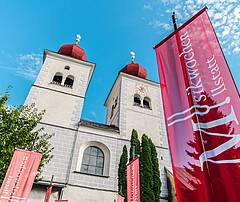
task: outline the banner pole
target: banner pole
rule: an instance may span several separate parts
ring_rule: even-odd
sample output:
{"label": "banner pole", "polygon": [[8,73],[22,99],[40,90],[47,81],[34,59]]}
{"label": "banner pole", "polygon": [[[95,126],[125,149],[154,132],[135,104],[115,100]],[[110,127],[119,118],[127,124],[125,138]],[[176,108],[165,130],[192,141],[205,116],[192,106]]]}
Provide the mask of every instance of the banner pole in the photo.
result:
{"label": "banner pole", "polygon": [[50,186],[52,186],[54,177],[54,176],[53,174],[50,182]]}
{"label": "banner pole", "polygon": [[174,27],[174,31],[178,30],[177,29],[177,25],[176,18],[177,20],[175,11],[173,11],[172,18],[173,25]]}
{"label": "banner pole", "polygon": [[51,193],[52,195],[52,191],[53,185],[52,187],[53,183],[54,175],[52,175],[50,183],[46,190],[46,192],[44,202],[49,202],[50,201]]}
{"label": "banner pole", "polygon": [[176,31],[179,31],[184,28],[184,27],[190,23],[194,20],[204,12],[207,10],[207,6],[206,5],[203,9],[198,12],[198,13],[188,20],[182,25],[177,28],[177,30],[173,32],[157,44],[152,48],[155,49],[162,45],[162,44],[168,40],[174,35],[176,34]]}

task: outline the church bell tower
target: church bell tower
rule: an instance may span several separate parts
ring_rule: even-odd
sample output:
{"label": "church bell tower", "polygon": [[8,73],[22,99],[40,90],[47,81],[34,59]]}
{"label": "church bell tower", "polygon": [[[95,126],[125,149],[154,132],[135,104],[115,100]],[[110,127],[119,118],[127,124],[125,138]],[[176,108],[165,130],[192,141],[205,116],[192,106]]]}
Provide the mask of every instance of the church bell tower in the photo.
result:
{"label": "church bell tower", "polygon": [[44,50],[43,64],[37,79],[33,85],[27,98],[25,104],[29,104],[34,103],[39,110],[46,110],[45,114],[43,117],[42,122],[47,124],[70,128],[76,128],[81,115],[86,93],[87,89],[95,67],[95,64],[88,62],[84,50],[78,46],[80,39],[80,35],[77,35],[76,42],[75,44],[66,44],[61,46],[58,52],[53,52],[48,50]]}
{"label": "church bell tower", "polygon": [[162,102],[160,90],[159,83],[154,82],[147,79],[147,70],[139,64],[135,63],[135,53],[131,51],[131,63],[126,65],[123,69],[121,69],[117,78],[105,102],[105,106],[107,107],[107,125],[113,125],[119,127],[121,139],[122,138],[130,140],[132,129],[136,129],[140,135],[145,134],[152,138],[153,142],[160,148],[168,148],[167,138],[166,137],[165,124],[163,114]]}

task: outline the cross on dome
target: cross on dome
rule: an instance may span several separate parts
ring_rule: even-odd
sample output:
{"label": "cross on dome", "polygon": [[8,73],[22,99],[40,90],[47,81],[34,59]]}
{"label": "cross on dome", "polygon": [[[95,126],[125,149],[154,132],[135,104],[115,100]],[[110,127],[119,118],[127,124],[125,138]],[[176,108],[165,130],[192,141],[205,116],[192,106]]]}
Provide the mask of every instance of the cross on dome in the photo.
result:
{"label": "cross on dome", "polygon": [[76,40],[75,44],[78,45],[81,39],[81,38],[80,34],[76,34]]}
{"label": "cross on dome", "polygon": [[134,63],[135,57],[135,52],[131,51],[130,54],[131,55],[131,59],[132,63]]}

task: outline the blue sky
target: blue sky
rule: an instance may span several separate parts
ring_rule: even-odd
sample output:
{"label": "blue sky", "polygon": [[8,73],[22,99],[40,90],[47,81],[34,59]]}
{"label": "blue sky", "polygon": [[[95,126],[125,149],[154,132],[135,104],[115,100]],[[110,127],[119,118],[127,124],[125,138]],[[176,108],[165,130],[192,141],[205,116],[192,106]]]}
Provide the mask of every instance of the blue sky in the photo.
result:
{"label": "blue sky", "polygon": [[79,33],[82,37],[80,45],[85,51],[89,61],[96,63],[96,68],[88,91],[83,113],[82,118],[104,123],[106,110],[103,105],[105,100],[118,73],[126,64],[130,62],[130,50],[136,51],[136,62],[139,63],[148,70],[148,79],[158,81],[156,60],[153,45],[157,43],[173,31],[171,23],[171,11],[176,10],[179,25],[195,13],[207,3],[209,10],[209,14],[213,22],[222,45],[234,78],[239,89],[240,89],[240,13],[240,6],[238,0],[230,0],[226,1],[220,0],[188,0],[184,1],[176,0],[124,0],[118,1],[108,0],[66,1],[68,0],[48,1],[6,1],[0,0],[0,21],[1,26],[0,39],[1,43],[0,54],[0,93],[5,92],[8,86],[12,86],[10,93],[10,105],[18,105],[23,103],[32,85],[41,66],[43,49],[48,49],[56,52],[62,44],[75,42],[75,34]]}

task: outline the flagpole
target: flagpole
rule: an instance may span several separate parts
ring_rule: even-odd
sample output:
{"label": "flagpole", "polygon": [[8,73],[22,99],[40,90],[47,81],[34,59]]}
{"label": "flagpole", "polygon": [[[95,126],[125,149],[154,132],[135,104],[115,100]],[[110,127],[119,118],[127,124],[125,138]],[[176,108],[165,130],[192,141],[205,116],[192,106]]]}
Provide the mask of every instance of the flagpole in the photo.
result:
{"label": "flagpole", "polygon": [[52,175],[50,183],[50,186],[52,186],[54,177],[54,175]]}
{"label": "flagpole", "polygon": [[[184,27],[190,23],[194,20],[204,12],[207,10],[207,6],[203,7],[205,8],[201,8],[203,9],[201,10],[195,15],[184,23],[184,24],[178,27],[177,30],[179,31],[184,28]],[[174,35],[175,35],[176,30],[173,32],[157,44],[152,48],[156,49],[157,48],[169,39]]]}
{"label": "flagpole", "polygon": [[50,184],[47,188],[47,190],[45,196],[44,202],[49,202],[50,200],[51,195],[52,191],[52,187],[54,176],[53,174],[51,178]]}
{"label": "flagpole", "polygon": [[174,27],[174,31],[178,30],[177,29],[177,25],[176,18],[177,20],[175,11],[173,11],[172,18],[173,25]]}

